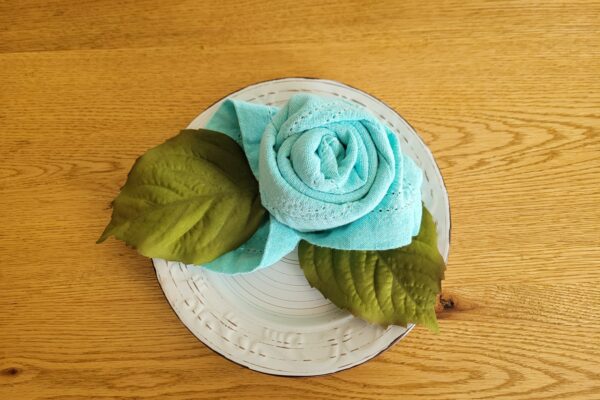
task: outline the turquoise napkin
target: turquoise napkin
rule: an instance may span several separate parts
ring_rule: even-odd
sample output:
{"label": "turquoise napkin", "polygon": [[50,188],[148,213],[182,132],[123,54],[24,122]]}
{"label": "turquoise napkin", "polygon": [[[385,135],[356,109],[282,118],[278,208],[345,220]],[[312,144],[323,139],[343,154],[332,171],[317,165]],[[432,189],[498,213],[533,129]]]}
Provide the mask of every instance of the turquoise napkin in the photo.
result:
{"label": "turquoise napkin", "polygon": [[282,109],[233,100],[224,101],[205,128],[225,133],[236,140],[244,150],[252,170],[259,182],[261,201],[270,214],[254,235],[243,245],[206,265],[209,269],[229,273],[249,272],[255,269],[271,265],[294,249],[301,238],[320,246],[351,250],[384,250],[407,245],[418,232],[421,218],[421,193],[422,173],[410,158],[402,154],[397,137],[364,108],[340,99],[325,98],[313,95],[301,94],[292,97]]}

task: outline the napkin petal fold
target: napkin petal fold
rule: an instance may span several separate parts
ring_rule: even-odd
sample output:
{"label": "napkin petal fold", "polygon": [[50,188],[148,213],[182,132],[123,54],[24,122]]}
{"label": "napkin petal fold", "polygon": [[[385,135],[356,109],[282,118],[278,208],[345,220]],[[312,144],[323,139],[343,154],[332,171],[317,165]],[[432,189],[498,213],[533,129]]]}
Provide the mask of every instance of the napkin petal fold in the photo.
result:
{"label": "napkin petal fold", "polygon": [[221,256],[209,263],[202,265],[207,269],[218,272],[230,274],[246,273],[272,265],[278,261],[283,257],[295,249],[300,239],[296,231],[282,224],[270,215],[250,239],[241,246],[236,249]]}
{"label": "napkin petal fold", "polygon": [[232,138],[243,148],[253,173],[258,179],[258,170],[260,143],[262,137],[266,126],[270,122],[273,115],[277,113],[277,108],[235,100],[226,100],[211,118],[206,126],[206,129],[224,133]]}

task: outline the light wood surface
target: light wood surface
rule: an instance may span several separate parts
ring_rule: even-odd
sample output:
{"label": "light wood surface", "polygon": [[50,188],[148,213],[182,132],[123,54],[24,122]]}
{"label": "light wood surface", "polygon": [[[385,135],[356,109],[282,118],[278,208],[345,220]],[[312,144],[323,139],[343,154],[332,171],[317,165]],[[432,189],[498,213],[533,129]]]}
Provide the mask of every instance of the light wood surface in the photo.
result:
{"label": "light wood surface", "polygon": [[[600,3],[584,1],[485,1],[401,2],[275,1],[265,2],[133,1],[3,0],[0,9],[0,399],[216,399],[227,398],[254,399],[600,399]],[[137,155],[175,134],[211,103],[228,93],[253,82],[287,76],[310,76],[339,80],[374,94],[399,111],[417,130],[434,153],[446,181],[452,209],[452,246],[440,313],[441,333],[437,336],[419,327],[392,349],[364,365],[330,376],[294,379],[261,375],[229,362],[199,343],[178,320],[160,291],[151,262],[115,240],[97,246],[95,242],[110,216],[109,206]]]}

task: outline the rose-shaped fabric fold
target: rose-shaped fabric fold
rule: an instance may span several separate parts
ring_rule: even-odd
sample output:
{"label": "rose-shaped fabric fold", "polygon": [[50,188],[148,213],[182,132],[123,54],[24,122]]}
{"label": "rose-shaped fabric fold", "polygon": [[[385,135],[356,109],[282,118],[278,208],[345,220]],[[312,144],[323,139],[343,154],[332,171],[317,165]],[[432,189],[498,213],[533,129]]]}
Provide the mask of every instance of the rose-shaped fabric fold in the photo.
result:
{"label": "rose-shaped fabric fold", "polygon": [[300,238],[321,246],[350,250],[384,250],[407,245],[418,232],[421,218],[421,171],[410,158],[402,154],[397,137],[366,110],[359,106],[343,100],[302,94],[293,96],[282,109],[232,100],[226,100],[208,123],[207,128],[225,133],[237,141],[243,148],[251,168],[259,182],[262,203],[271,215],[247,243],[207,264],[208,268],[226,273],[248,272],[274,263],[294,248]]}
{"label": "rose-shaped fabric fold", "polygon": [[305,232],[329,229],[345,225],[358,219],[370,212],[379,204],[387,192],[396,174],[394,154],[392,144],[398,140],[392,135],[388,135],[384,126],[376,120],[362,107],[338,100],[306,95],[295,95],[266,127],[261,142],[259,164],[259,184],[262,204],[274,217],[287,226]]}

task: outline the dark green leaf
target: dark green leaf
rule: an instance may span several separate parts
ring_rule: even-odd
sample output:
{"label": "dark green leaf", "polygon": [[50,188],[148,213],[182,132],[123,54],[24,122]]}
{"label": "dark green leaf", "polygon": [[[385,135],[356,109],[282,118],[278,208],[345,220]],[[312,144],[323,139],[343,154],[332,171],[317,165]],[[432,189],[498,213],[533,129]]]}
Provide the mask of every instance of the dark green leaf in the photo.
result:
{"label": "dark green leaf", "polygon": [[137,249],[142,255],[197,264],[208,262],[244,243],[257,229],[265,214],[260,202],[257,184],[242,150],[229,136],[208,130],[183,130],[179,135],[150,150],[136,161],[121,192],[113,202],[113,216],[98,242],[102,242],[112,235]]}
{"label": "dark green leaf", "polygon": [[319,247],[304,241],[300,243],[299,251],[300,263],[309,283],[335,304],[372,323],[387,325],[393,324],[405,326],[409,323],[419,323],[434,331],[438,330],[434,309],[436,297],[440,290],[445,268],[445,263],[437,248],[436,228],[431,214],[424,207],[420,232],[408,246],[386,251],[348,251]]}

